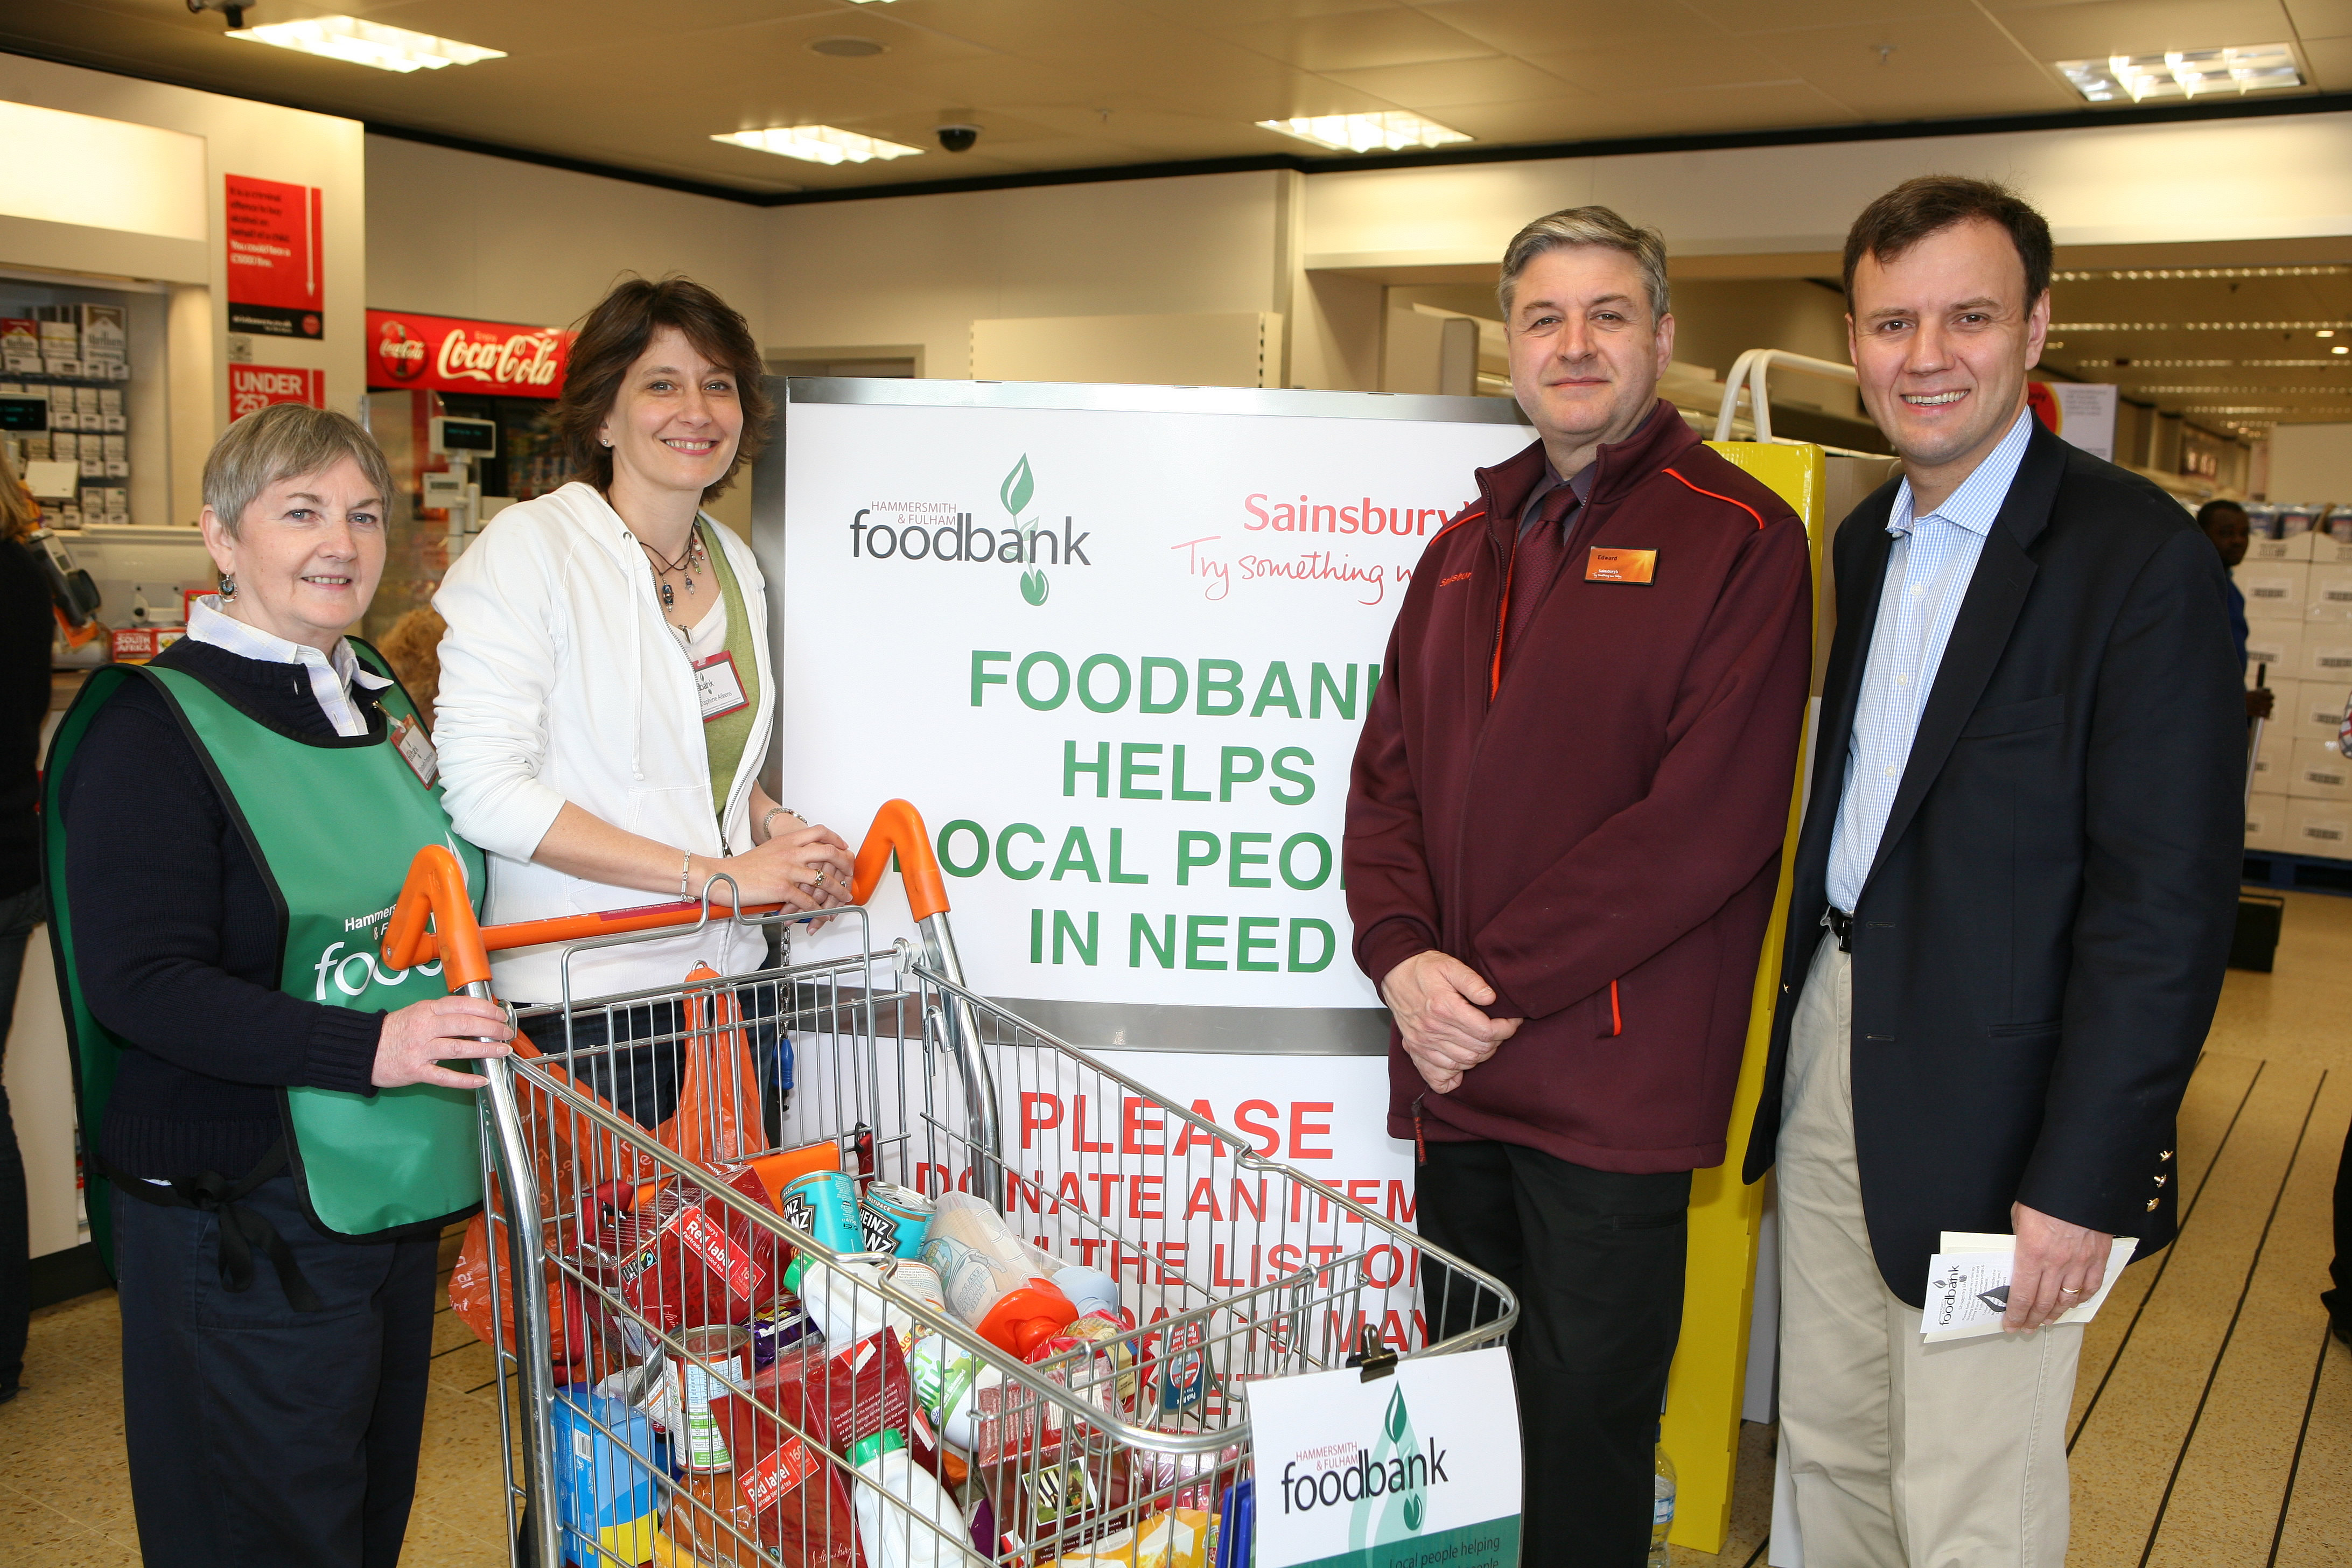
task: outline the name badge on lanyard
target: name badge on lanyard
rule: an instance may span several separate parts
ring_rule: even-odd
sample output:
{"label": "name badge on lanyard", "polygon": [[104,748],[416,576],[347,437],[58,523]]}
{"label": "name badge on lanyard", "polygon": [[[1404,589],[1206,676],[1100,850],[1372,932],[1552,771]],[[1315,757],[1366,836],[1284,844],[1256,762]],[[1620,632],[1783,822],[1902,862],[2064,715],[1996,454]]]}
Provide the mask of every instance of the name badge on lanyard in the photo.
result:
{"label": "name badge on lanyard", "polygon": [[391,734],[395,748],[425,788],[432,789],[437,779],[437,754],[430,737],[417,720],[412,715],[404,716],[393,725]]}
{"label": "name badge on lanyard", "polygon": [[693,664],[703,721],[708,723],[740,710],[748,706],[748,699],[731,653],[722,652]]}

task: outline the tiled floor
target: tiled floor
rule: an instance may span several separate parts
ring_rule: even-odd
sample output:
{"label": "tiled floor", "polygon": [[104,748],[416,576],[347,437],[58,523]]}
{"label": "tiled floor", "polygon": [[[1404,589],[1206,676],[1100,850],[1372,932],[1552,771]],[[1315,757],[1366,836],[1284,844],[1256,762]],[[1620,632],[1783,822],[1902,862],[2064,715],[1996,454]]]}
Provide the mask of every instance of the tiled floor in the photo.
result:
{"label": "tiled floor", "polygon": [[[2087,1336],[2072,1439],[2074,1568],[2183,1568],[2214,1564],[2352,1565],[2352,1353],[2328,1339],[2315,1293],[2326,1283],[2332,1184],[2352,1104],[2352,900],[2291,894],[2275,975],[2233,973],[2181,1119],[2184,1229],[2178,1246],[2126,1274]],[[123,1473],[114,1301],[105,1293],[43,1310],[35,1318],[25,1394],[0,1408],[0,1563],[51,1568],[136,1564],[136,1540]],[[468,1568],[505,1563],[497,1410],[488,1352],[446,1310],[440,1315],[418,1500],[405,1561],[418,1568]],[[1676,1566],[1761,1564],[1771,1481],[1770,1429],[1747,1428],[1730,1542],[1718,1557],[1675,1550]]]}

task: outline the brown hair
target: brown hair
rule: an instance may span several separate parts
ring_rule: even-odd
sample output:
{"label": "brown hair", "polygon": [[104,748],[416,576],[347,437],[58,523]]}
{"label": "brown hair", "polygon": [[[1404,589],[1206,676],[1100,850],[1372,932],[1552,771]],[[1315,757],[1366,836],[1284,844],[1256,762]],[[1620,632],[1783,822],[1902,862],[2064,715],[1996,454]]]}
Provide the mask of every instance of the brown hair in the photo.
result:
{"label": "brown hair", "polygon": [[2021,259],[2025,279],[2024,304],[2030,309],[2049,289],[2053,268],[2053,242],[2049,226],[2041,214],[2011,190],[1996,183],[1953,175],[1927,175],[1907,180],[1871,203],[1855,220],[1848,235],[1843,253],[1843,282],[1850,301],[1859,260],[1866,254],[1883,265],[1894,260],[1920,241],[1962,222],[1990,222],[2007,232]]}
{"label": "brown hair", "polygon": [[726,474],[704,491],[706,500],[725,491],[743,465],[756,458],[769,435],[774,409],[762,386],[763,361],[746,320],[707,287],[675,274],[657,282],[633,276],[619,282],[584,319],[572,349],[555,422],[573,474],[603,490],[609,489],[613,475],[612,453],[600,440],[599,430],[618,398],[625,374],[662,327],[675,328],[700,354],[733,376],[745,419],[735,457]]}
{"label": "brown hair", "polygon": [[437,697],[441,670],[437,649],[447,630],[446,622],[428,605],[407,610],[375,644],[417,710],[421,721],[428,732],[436,727]]}

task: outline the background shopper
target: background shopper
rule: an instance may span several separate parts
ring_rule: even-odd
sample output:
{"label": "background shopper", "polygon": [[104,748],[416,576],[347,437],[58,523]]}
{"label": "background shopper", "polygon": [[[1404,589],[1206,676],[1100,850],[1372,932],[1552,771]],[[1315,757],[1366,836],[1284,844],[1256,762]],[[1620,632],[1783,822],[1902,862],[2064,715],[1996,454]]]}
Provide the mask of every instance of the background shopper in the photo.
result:
{"label": "background shopper", "polygon": [[[445,994],[437,973],[382,971],[371,955],[383,918],[415,849],[447,838],[447,817],[398,748],[391,719],[410,711],[389,679],[342,635],[361,618],[383,573],[391,476],[373,441],[347,416],[289,403],[232,424],[205,465],[203,528],[223,589],[192,606],[188,634],[144,668],[100,670],[61,724],[50,763],[49,873],[82,1079],[84,1124],[98,1126],[97,1172],[107,1178],[122,1332],[124,1435],[143,1559],[152,1568],[259,1564],[377,1568],[398,1562],[414,1489],[430,1358],[438,1231],[480,1193],[474,1076],[438,1064],[504,1054],[509,1032],[494,1003]],[[317,1137],[315,1112],[376,1134],[344,1147]],[[355,1205],[388,1221],[365,1234],[330,1222]],[[400,1217],[420,1191],[426,1211]]]}
{"label": "background shopper", "polygon": [[[1691,1169],[1719,1163],[1788,811],[1811,662],[1809,562],[1804,527],[1771,492],[1710,451],[1654,390],[1674,344],[1663,241],[1603,207],[1583,207],[1536,220],[1512,241],[1501,274],[1514,390],[1540,438],[1513,459],[1475,475],[1480,499],[1431,540],[1402,606],[1353,765],[1343,856],[1357,959],[1391,1008],[1390,1135],[1414,1141],[1422,1236],[1509,1284],[1523,1313],[1512,1339],[1527,1477],[1522,1542],[1527,1563],[1636,1565],[1652,1531],[1653,1437],[1680,1327]],[[1422,1277],[1433,1338],[1473,1328],[1473,1293],[1433,1260]]]}
{"label": "background shopper", "polygon": [[[55,625],[47,584],[27,540],[39,523],[37,508],[4,458],[0,456],[0,1064],[5,1064],[7,1037],[29,936],[44,917],[39,850],[37,752],[50,699],[50,647]],[[29,1315],[28,1232],[26,1176],[5,1084],[0,1082],[0,1404],[14,1397],[20,1385]]]}
{"label": "background shopper", "polygon": [[[457,828],[491,855],[489,921],[505,922],[696,896],[723,872],[749,903],[816,909],[845,902],[852,859],[839,837],[774,804],[758,784],[776,712],[764,583],[749,546],[700,510],[759,450],[772,418],[758,347],[742,318],[706,288],[678,278],[622,282],[590,313],[572,347],[558,423],[578,479],[504,510],[450,570],[434,603],[449,627],[441,644],[436,737]],[[756,969],[765,951],[760,933],[723,927],[586,955],[569,973],[575,997],[677,985],[706,957],[725,974]],[[667,1117],[679,1094],[679,1056],[673,1042],[579,1064],[616,1104],[650,1128]],[[565,994],[556,951],[540,948],[500,954],[493,963],[499,994],[520,1005],[555,1003]],[[607,1014],[530,1025],[546,1049],[604,1046]],[[624,1038],[650,1039],[677,1033],[678,1006],[662,1002],[612,1014]]]}
{"label": "background shopper", "polygon": [[[2206,502],[2197,512],[2198,524],[2219,552],[2226,570],[2232,572],[2244,560],[2250,543],[2249,521],[2243,508],[2224,499]],[[2231,578],[2227,581],[2227,598],[2231,633],[2242,673],[2246,666],[2249,628],[2242,593]],[[2275,692],[2268,685],[2245,690],[2245,712],[2249,719],[2272,717]]]}
{"label": "background shopper", "polygon": [[[2068,1531],[2065,1428],[2083,1330],[2051,1320],[2100,1288],[2113,1236],[2137,1236],[2143,1257],[2171,1240],[2178,1192],[2173,1118],[2213,1015],[2234,918],[2242,843],[2243,713],[2217,553],[2157,487],[2061,440],[2025,412],[2026,378],[2047,332],[2053,242],[2042,217],[2011,192],[1979,181],[1937,176],[1906,182],[1860,215],[1844,251],[1852,353],[1865,405],[1901,458],[1903,475],[1862,503],[1835,536],[1838,631],[1827,667],[1812,789],[1800,844],[1775,1034],[1746,1174],[1752,1182],[1778,1159],[1782,1284],[1780,1414],[1808,1568],[2063,1563]],[[1926,1346],[1919,1327],[1929,1260],[1944,1230],[2015,1234],[2006,1333]]]}

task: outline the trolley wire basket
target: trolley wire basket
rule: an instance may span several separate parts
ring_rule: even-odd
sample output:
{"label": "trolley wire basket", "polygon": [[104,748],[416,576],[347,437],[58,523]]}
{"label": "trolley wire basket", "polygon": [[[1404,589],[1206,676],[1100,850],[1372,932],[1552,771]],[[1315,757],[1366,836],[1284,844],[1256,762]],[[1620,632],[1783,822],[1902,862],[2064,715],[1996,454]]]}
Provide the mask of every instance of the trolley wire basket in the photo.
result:
{"label": "trolley wire basket", "polygon": [[[517,1013],[517,1054],[482,1064],[491,1305],[516,1563],[905,1568],[988,1563],[1013,1568],[1218,1568],[1249,1562],[1247,1539],[1223,1518],[1231,1488],[1252,1472],[1246,1384],[1379,1356],[1422,1356],[1501,1343],[1517,1317],[1508,1289],[1372,1209],[1256,1151],[1251,1142],[994,1004],[963,984],[938,868],[919,814],[891,801],[859,851],[851,906],[817,915],[713,904],[719,879],[695,901],[524,925],[476,928],[453,856],[421,850],[384,940],[388,962],[442,961],[450,988],[488,995],[488,951],[565,941],[565,1002]],[[831,917],[861,935],[851,955],[722,977],[702,967],[676,988],[572,1001],[573,955],[730,921],[782,930]],[[990,1317],[992,1274],[940,1231],[994,1235],[1001,1223],[1031,1283]],[[866,902],[896,850],[919,936],[877,949]]]}

